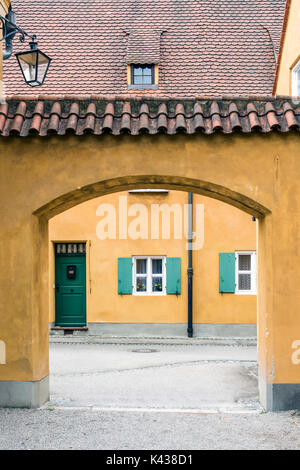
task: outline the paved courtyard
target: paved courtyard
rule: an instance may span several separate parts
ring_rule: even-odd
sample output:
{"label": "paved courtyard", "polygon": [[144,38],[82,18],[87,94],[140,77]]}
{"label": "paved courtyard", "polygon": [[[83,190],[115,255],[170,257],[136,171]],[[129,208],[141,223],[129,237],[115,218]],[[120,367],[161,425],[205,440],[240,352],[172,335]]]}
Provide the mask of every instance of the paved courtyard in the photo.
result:
{"label": "paved courtyard", "polygon": [[246,344],[200,342],[195,340],[190,344],[178,341],[162,341],[124,340],[122,344],[112,340],[88,342],[79,338],[70,339],[54,338],[50,347],[51,369],[51,401],[42,410],[0,410],[0,449],[161,449],[300,449],[300,415],[294,412],[278,413],[264,413],[258,402],[256,352],[256,345]]}
{"label": "paved courtyard", "polygon": [[256,350],[255,346],[239,347],[224,345],[203,344],[194,342],[192,346],[186,344],[149,343],[140,340],[135,343],[115,344],[51,344],[51,406],[94,406],[104,408],[111,408],[192,409],[256,409],[258,404]]}

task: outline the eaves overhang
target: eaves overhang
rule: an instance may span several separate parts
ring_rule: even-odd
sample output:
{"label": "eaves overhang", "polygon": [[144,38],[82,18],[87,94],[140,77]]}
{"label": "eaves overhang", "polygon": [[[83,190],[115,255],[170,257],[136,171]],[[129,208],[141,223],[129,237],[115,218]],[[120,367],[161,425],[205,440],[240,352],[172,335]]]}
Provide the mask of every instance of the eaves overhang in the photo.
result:
{"label": "eaves overhang", "polygon": [[269,98],[259,97],[240,98],[228,97],[213,100],[205,97],[181,99],[174,98],[162,99],[154,98],[128,99],[120,97],[66,97],[62,99],[49,98],[27,99],[20,97],[12,97],[0,105],[0,137],[20,136],[20,137],[56,135],[60,136],[73,134],[79,136],[90,134],[100,136],[104,134],[111,134],[115,136],[126,134],[136,136],[142,134],[165,134],[169,135],[184,134],[191,135],[199,133],[209,135],[219,132],[224,134],[241,133],[247,134],[257,132],[265,134],[276,131],[285,133],[300,130],[300,102],[284,97]]}

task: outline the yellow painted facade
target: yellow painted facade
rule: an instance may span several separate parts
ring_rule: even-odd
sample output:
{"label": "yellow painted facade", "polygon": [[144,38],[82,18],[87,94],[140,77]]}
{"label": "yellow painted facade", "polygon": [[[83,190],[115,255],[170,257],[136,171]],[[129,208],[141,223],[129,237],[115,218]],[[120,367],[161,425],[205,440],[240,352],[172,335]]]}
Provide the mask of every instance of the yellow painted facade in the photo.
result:
{"label": "yellow painted facade", "polygon": [[276,95],[291,96],[292,94],[292,71],[294,67],[300,60],[300,31],[299,27],[300,19],[300,4],[299,0],[291,0],[290,7],[284,40],[282,47],[282,50],[277,82],[275,92]]}
{"label": "yellow painted facade", "polygon": [[[289,387],[288,394],[300,381],[299,346],[300,342],[299,295],[300,272],[297,260],[300,254],[300,237],[299,134],[294,132],[284,134],[273,132],[269,134],[198,135],[118,136],[56,136],[1,139],[0,144],[0,287],[0,383],[17,382],[37,382],[49,375],[49,319],[53,320],[54,306],[52,290],[54,259],[51,241],[91,240],[88,256],[99,256],[99,264],[95,263],[90,276],[92,293],[88,299],[89,321],[140,321],[140,314],[133,300],[143,302],[142,309],[148,308],[145,300],[116,296],[116,264],[110,264],[111,257],[136,255],[137,243],[127,241],[121,249],[119,242],[105,241],[105,250],[95,237],[95,209],[100,200],[112,201],[121,192],[139,188],[164,188],[170,190],[168,198],[187,198],[186,191],[194,192],[196,201],[203,201],[207,209],[205,226],[209,234],[206,249],[195,254],[195,322],[252,322],[254,296],[237,298],[233,307],[233,295],[219,295],[216,251],[231,251],[254,248],[254,226],[257,230],[258,276],[258,351],[261,403],[271,402],[267,395],[274,392],[269,387],[277,384]],[[291,68],[299,58],[298,43],[299,1],[292,0],[290,13],[276,93],[286,95],[291,93]],[[171,306],[166,309],[162,298],[150,299],[157,302],[156,311],[151,308],[151,321],[186,321],[187,290],[183,280],[183,295],[168,300]],[[185,261],[182,272],[186,270],[187,254],[182,245],[174,241],[164,246],[165,254],[177,256],[180,251]],[[163,241],[151,242],[151,248],[139,241],[139,250],[157,250],[161,253]],[[208,262],[211,268],[202,285],[201,269]],[[220,234],[221,221],[230,218],[237,226],[223,226]],[[88,219],[88,231],[82,221],[83,207]],[[107,292],[103,287],[104,275],[111,286]],[[249,214],[258,217],[257,225],[252,223]],[[0,0],[0,8],[6,8],[9,2]],[[239,233],[239,228],[249,225],[247,232]],[[213,305],[217,306],[218,318],[214,316]],[[107,311],[110,300],[115,308]],[[103,253],[107,249],[105,257],[102,267]]]}
{"label": "yellow painted facade", "polygon": [[0,381],[38,381],[49,375],[48,348],[49,300],[49,250],[48,221],[53,217],[79,204],[100,196],[140,188],[162,188],[192,192],[226,202],[258,218],[258,323],[259,369],[262,403],[267,392],[266,386],[276,384],[300,384],[299,364],[293,360],[295,353],[294,345],[300,338],[299,264],[295,261],[300,251],[299,225],[300,193],[298,174],[299,158],[299,135],[295,133],[284,134],[273,133],[266,135],[215,135],[208,138],[201,135],[118,137],[109,136],[97,137],[54,136],[43,139],[38,137],[25,139],[13,138],[0,141],[0,189],[1,211],[0,240],[0,311],[6,313],[0,316],[1,341],[6,344],[6,365],[0,365]]}
{"label": "yellow painted facade", "polygon": [[[174,239],[174,224],[172,219],[170,240],[164,240],[160,232],[160,240],[151,240],[150,225],[151,204],[180,204],[183,211],[184,204],[188,204],[188,193],[177,191],[171,191],[167,193],[131,193],[125,192],[104,196],[81,204],[53,218],[49,224],[50,254],[50,322],[55,322],[54,288],[54,243],[60,241],[87,241],[87,323],[187,323],[187,284],[188,252],[186,248],[187,241],[183,236],[181,241]],[[219,294],[219,253],[251,250],[256,251],[256,224],[249,215],[227,204],[196,194],[194,198],[194,218],[196,218],[196,206],[201,204],[204,209],[204,247],[193,252],[194,276],[193,314],[195,323],[248,324],[256,324],[257,297],[252,295]],[[136,255],[152,255],[172,257],[180,257],[182,264],[182,294],[178,296],[171,295],[163,296],[118,296],[118,279],[117,262],[119,257],[130,257]],[[118,240],[100,240],[96,233],[97,225],[101,219],[96,215],[99,204],[112,204],[116,211],[117,221],[119,214],[119,196],[127,198],[128,207],[134,204],[142,204],[148,209],[148,240]]]}

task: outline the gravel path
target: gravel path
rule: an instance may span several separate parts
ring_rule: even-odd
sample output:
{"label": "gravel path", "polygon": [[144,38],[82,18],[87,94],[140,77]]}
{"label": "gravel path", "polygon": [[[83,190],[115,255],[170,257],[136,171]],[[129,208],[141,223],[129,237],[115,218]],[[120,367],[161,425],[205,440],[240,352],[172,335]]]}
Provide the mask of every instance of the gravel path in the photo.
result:
{"label": "gravel path", "polygon": [[51,371],[50,379],[51,401],[41,410],[18,410],[0,409],[0,449],[74,449],[135,450],[252,449],[300,449],[300,413],[264,413],[259,406],[258,397],[256,351],[255,344],[199,342],[179,344],[168,341],[104,342],[60,341],[56,340],[50,345]]}
{"label": "gravel path", "polygon": [[37,411],[27,410],[0,410],[0,449],[93,449],[130,450],[155,449],[178,450],[217,449],[300,449],[300,415],[294,415],[290,413],[271,414],[227,414],[223,413],[209,414],[171,413],[149,412],[151,413],[80,410],[53,410],[46,409]]}

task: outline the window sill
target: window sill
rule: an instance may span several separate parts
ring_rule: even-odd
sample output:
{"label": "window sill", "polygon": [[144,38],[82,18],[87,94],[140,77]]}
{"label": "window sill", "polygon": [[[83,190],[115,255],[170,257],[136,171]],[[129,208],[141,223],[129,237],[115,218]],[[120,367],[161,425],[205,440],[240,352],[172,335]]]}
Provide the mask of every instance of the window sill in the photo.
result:
{"label": "window sill", "polygon": [[158,85],[128,85],[128,89],[131,90],[145,90],[149,89],[156,90],[158,89]]}
{"label": "window sill", "polygon": [[160,297],[167,296],[167,294],[165,293],[133,293],[132,295],[136,297],[146,297],[144,296],[151,297]]}
{"label": "window sill", "polygon": [[244,291],[246,292],[239,291],[241,292],[235,292],[235,295],[243,295],[256,296],[257,294],[257,292],[249,291]]}

